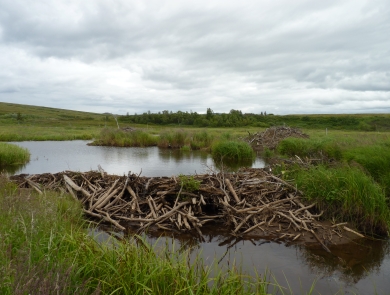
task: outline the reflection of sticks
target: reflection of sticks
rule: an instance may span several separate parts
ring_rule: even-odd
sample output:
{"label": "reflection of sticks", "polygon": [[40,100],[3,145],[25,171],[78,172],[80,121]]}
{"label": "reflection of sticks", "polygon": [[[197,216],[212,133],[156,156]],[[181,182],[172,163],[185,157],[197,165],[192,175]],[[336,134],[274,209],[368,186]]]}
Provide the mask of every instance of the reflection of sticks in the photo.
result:
{"label": "reflection of sticks", "polygon": [[311,232],[317,240],[321,245],[326,252],[331,253],[331,252],[327,246],[323,243],[315,233],[313,230],[310,230]]}

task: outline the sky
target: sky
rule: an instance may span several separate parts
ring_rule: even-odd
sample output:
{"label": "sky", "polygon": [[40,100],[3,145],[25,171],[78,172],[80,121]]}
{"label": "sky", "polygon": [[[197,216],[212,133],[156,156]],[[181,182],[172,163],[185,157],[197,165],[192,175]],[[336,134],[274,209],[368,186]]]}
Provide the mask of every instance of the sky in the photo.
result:
{"label": "sky", "polygon": [[390,113],[390,0],[327,0],[323,1],[305,0],[261,0],[219,1],[109,0],[0,0],[0,101],[100,113],[131,114],[150,111],[154,113],[164,110],[205,113],[208,107],[217,113],[240,109],[243,113],[304,114],[359,113]]}

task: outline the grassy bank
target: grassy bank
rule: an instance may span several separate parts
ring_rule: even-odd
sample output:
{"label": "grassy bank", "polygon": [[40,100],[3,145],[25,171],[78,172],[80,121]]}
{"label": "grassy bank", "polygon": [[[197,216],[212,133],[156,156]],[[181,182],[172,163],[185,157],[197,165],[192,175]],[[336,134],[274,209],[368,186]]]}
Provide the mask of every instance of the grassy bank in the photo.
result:
{"label": "grassy bank", "polygon": [[0,166],[7,166],[12,165],[23,164],[29,161],[30,159],[30,154],[28,150],[24,148],[22,148],[13,144],[3,143],[0,142]]}
{"label": "grassy bank", "polygon": [[337,132],[332,134],[315,133],[308,139],[289,138],[282,141],[279,145],[277,150],[279,154],[290,158],[296,155],[303,159],[317,159],[317,165],[304,168],[300,165],[292,165],[278,168],[286,180],[291,180],[298,188],[304,192],[306,198],[317,203],[318,210],[324,210],[324,217],[338,221],[346,221],[353,222],[361,230],[369,234],[377,234],[383,236],[389,236],[390,226],[390,148],[390,142],[388,133],[359,133]]}
{"label": "grassy bank", "polygon": [[97,138],[91,145],[108,146],[131,147],[141,147],[156,146],[159,139],[155,136],[140,130],[129,132],[119,129],[108,128],[104,128],[100,133],[100,134]]}
{"label": "grassy bank", "polygon": [[28,190],[19,190],[2,176],[0,180],[0,204],[2,209],[0,213],[0,294],[7,294],[254,294],[266,294],[267,284],[260,279],[245,276],[233,268],[225,272],[204,265],[200,258],[190,263],[187,255],[181,255],[165,250],[158,250],[139,239],[139,246],[129,241],[119,241],[114,244],[99,244],[90,236],[86,234],[86,226],[79,203],[67,196],[52,192],[45,192],[42,196]]}

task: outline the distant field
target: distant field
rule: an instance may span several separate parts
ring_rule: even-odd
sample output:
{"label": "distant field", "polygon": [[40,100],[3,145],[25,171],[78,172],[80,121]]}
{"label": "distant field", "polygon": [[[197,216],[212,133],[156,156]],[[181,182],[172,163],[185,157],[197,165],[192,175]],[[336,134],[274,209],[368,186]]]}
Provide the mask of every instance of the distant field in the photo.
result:
{"label": "distant field", "polygon": [[[229,133],[235,137],[241,137],[251,133],[261,131],[268,127],[284,125],[300,128],[309,133],[320,133],[326,130],[330,133],[336,133],[344,131],[355,131],[383,132],[390,131],[390,114],[369,114],[347,115],[343,114],[321,115],[289,115],[283,116],[273,115],[243,114],[239,111],[232,110],[229,114],[202,114],[183,112],[174,113],[166,111],[156,114],[146,113],[135,115],[118,116],[119,127],[132,127],[141,128],[154,135],[160,134],[166,130],[185,129],[190,132],[201,129],[206,129],[212,134]],[[47,140],[60,140],[91,139],[96,138],[104,127],[117,128],[117,124],[113,115],[109,114],[101,114],[43,107],[0,102],[0,141]]]}

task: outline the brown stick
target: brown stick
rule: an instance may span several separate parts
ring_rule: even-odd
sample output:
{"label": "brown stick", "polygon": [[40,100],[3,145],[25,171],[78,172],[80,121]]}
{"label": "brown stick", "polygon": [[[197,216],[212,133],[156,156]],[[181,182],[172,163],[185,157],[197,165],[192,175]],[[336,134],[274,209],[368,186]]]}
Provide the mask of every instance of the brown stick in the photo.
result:
{"label": "brown stick", "polygon": [[263,222],[256,224],[253,226],[244,231],[243,234],[245,234],[249,232],[258,227],[260,228],[261,225],[265,224],[265,221],[261,221]]}
{"label": "brown stick", "polygon": [[[114,189],[116,185],[119,180],[118,178],[110,188],[103,196],[99,197],[95,204],[92,206],[90,210],[92,211],[96,208],[100,208],[100,204],[104,202],[104,204],[106,204],[106,200],[108,201],[110,196],[112,196],[111,193]],[[119,189],[115,189],[115,194],[118,190]]]}
{"label": "brown stick", "polygon": [[91,211],[95,209],[99,209],[103,207],[104,205],[108,203],[111,198],[119,191],[119,188],[115,188],[111,193],[112,194],[106,195],[107,196],[101,198],[92,206]]}
{"label": "brown stick", "polygon": [[353,233],[358,236],[364,238],[365,236],[349,228],[345,226],[343,226],[344,230],[348,231],[349,232]]}
{"label": "brown stick", "polygon": [[227,178],[226,177],[225,182],[227,185],[229,190],[232,194],[236,202],[236,203],[240,203],[240,200],[235,191],[229,179]]}
{"label": "brown stick", "polygon": [[170,211],[154,220],[150,222],[144,226],[140,229],[141,231],[145,228],[146,228],[155,223],[161,222],[167,219],[172,215],[179,209],[184,206],[189,204],[189,202],[187,201],[179,204]]}
{"label": "brown stick", "polygon": [[42,191],[38,188],[38,185],[34,182],[26,178],[25,181],[26,179],[27,183],[41,195],[43,195]]}
{"label": "brown stick", "polygon": [[74,190],[82,192],[87,198],[90,198],[91,196],[91,194],[82,188],[80,187],[71,180],[67,175],[63,175],[63,177],[66,183],[71,186]]}

